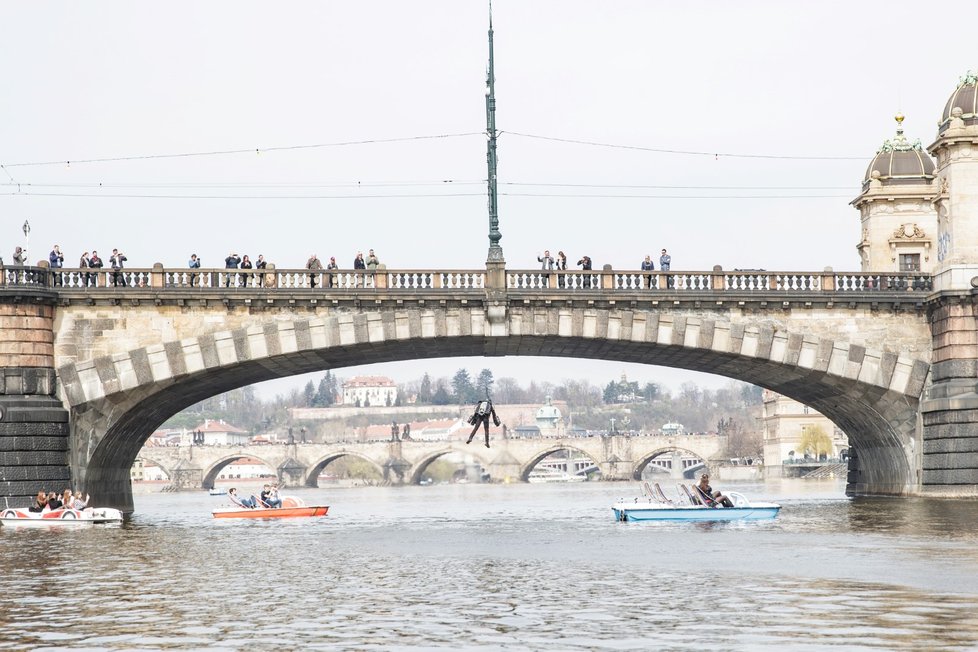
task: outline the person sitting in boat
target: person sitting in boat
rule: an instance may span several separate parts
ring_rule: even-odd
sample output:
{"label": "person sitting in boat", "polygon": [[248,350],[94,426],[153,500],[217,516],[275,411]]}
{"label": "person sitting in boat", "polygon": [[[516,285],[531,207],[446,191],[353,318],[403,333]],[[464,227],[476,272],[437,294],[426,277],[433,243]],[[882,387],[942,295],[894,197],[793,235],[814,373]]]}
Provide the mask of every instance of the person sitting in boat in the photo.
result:
{"label": "person sitting in boat", "polygon": [[47,508],[52,511],[57,509],[61,509],[64,505],[58,494],[54,492],[50,492],[48,495],[47,504]]}
{"label": "person sitting in boat", "polygon": [[79,511],[84,509],[87,507],[91,497],[87,493],[83,498],[81,490],[74,493],[74,497],[70,504],[72,508]]}
{"label": "person sitting in boat", "polygon": [[30,506],[28,507],[28,511],[33,512],[42,512],[47,506],[48,497],[46,492],[42,489],[40,490]]}
{"label": "person sitting in boat", "polygon": [[240,507],[252,509],[257,508],[257,499],[253,495],[248,498],[243,498],[237,495],[236,488],[231,487],[228,491],[228,497],[234,504]]}
{"label": "person sitting in boat", "polygon": [[714,492],[709,484],[709,475],[705,473],[701,475],[699,483],[696,486],[698,492],[704,499],[707,505],[713,507],[719,506],[728,507],[733,507],[733,504],[728,497],[718,491]]}
{"label": "person sitting in boat", "polygon": [[277,495],[277,489],[273,489],[269,484],[265,484],[259,496],[261,504],[267,507],[274,508],[280,508],[282,505],[282,501]]}
{"label": "person sitting in boat", "polygon": [[74,501],[72,491],[69,489],[65,489],[60,499],[64,508],[71,509]]}

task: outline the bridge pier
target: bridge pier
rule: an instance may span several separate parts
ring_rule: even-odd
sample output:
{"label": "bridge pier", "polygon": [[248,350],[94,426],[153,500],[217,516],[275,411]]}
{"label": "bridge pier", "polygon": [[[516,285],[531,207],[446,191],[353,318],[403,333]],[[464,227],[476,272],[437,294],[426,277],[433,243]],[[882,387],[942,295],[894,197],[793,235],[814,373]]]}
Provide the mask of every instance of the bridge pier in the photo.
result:
{"label": "bridge pier", "polygon": [[309,467],[297,461],[294,457],[290,457],[286,461],[279,466],[277,470],[277,475],[278,481],[281,487],[304,487]]}
{"label": "bridge pier", "polygon": [[[967,293],[957,292],[958,296],[945,296],[935,302],[929,314],[933,336],[934,358],[931,369],[931,382],[920,405],[923,435],[919,481],[922,493],[940,496],[978,496],[978,387],[978,299],[971,288]],[[978,268],[968,268],[967,275],[978,274]],[[975,278],[971,278],[970,285],[975,286]],[[946,272],[940,276],[947,276],[953,272]]]}
{"label": "bridge pier", "polygon": [[685,479],[684,474],[685,469],[683,468],[682,455],[680,451],[672,451],[671,456],[670,479],[678,481],[682,481]]}
{"label": "bridge pier", "polygon": [[25,506],[40,490],[60,492],[72,486],[69,463],[69,413],[55,396],[56,378],[54,367],[54,295],[39,289],[28,297],[6,295],[0,301],[0,490],[11,506]]}

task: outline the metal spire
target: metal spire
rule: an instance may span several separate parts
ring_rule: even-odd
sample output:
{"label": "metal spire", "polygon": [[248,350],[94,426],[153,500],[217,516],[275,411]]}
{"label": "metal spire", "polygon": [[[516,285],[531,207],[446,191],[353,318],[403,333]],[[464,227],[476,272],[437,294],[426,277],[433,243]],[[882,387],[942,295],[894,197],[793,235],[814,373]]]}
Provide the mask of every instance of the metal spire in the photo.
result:
{"label": "metal spire", "polygon": [[486,95],[486,110],[488,143],[487,148],[488,180],[489,238],[490,245],[488,255],[488,261],[503,261],[503,252],[499,242],[502,236],[499,230],[497,180],[497,162],[496,143],[497,135],[495,123],[494,66],[491,0],[489,4],[489,28],[488,32],[489,52]]}

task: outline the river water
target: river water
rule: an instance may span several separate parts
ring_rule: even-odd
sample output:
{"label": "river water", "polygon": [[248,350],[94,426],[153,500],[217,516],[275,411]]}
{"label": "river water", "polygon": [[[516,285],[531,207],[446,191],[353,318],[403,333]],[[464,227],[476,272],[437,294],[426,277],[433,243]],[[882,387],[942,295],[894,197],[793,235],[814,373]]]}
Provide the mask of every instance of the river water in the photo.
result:
{"label": "river water", "polygon": [[788,481],[724,486],[756,499],[782,502],[782,512],[774,521],[742,523],[617,523],[609,507],[615,499],[638,494],[638,483],[588,483],[569,485],[465,485],[307,489],[294,492],[308,503],[330,503],[329,517],[280,522],[213,520],[209,511],[225,499],[201,493],[136,495],[136,512],[125,525],[55,531],[0,527],[0,649],[101,650],[418,650],[978,650],[978,502],[913,499],[845,499],[838,481]]}

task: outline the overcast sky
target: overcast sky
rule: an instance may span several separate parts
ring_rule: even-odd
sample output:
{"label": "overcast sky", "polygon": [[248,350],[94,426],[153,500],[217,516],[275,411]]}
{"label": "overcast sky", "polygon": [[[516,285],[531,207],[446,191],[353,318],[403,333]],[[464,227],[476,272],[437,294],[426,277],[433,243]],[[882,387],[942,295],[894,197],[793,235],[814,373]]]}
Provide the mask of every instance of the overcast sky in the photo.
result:
{"label": "overcast sky", "polygon": [[[58,242],[71,266],[85,250],[124,250],[132,267],[184,267],[191,252],[217,267],[229,252],[261,254],[281,268],[301,267],[312,252],[348,267],[357,251],[374,248],[389,268],[479,268],[487,251],[484,84],[487,53],[487,4],[481,1],[233,2],[40,2],[11,0],[0,4],[0,57],[4,62],[0,138],[0,256],[25,243],[21,225],[30,220],[30,259],[38,260]],[[760,268],[771,270],[856,270],[859,215],[847,203],[857,195],[866,166],[884,140],[895,135],[894,113],[904,112],[907,137],[931,143],[943,106],[962,75],[978,66],[971,3],[851,2],[605,2],[497,0],[494,5],[501,240],[508,268],[532,268],[544,248],[619,268],[637,268],[644,255],[669,248],[675,269]],[[560,378],[581,375],[581,362],[478,359],[389,365],[397,380],[489,365],[500,376]],[[588,362],[599,383],[626,370],[631,378],[674,384],[693,377],[709,385],[726,381],[650,367]]]}

